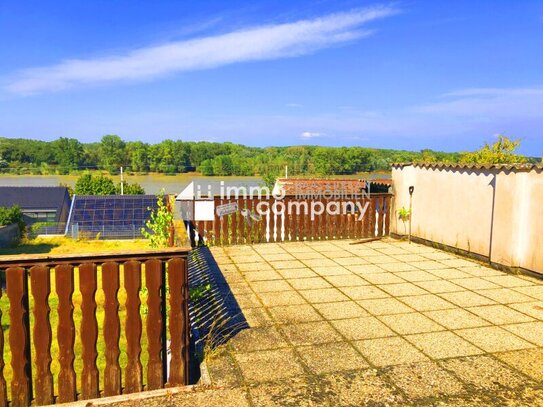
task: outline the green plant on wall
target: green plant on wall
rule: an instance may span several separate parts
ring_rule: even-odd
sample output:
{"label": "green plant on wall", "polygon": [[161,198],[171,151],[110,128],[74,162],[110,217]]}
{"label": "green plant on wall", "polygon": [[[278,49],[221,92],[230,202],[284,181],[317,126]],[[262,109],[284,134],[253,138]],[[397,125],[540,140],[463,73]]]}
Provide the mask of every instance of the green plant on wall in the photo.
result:
{"label": "green plant on wall", "polygon": [[404,227],[404,234],[407,234],[407,223],[409,220],[411,215],[411,211],[408,209],[404,207],[403,207],[398,210],[398,216],[400,220],[402,220]]}
{"label": "green plant on wall", "polygon": [[141,232],[144,237],[150,240],[150,246],[154,248],[162,248],[168,246],[168,240],[171,226],[173,225],[173,215],[166,204],[165,199],[164,191],[161,191],[157,198],[157,210],[151,210],[150,219],[146,221],[146,228],[142,228]]}

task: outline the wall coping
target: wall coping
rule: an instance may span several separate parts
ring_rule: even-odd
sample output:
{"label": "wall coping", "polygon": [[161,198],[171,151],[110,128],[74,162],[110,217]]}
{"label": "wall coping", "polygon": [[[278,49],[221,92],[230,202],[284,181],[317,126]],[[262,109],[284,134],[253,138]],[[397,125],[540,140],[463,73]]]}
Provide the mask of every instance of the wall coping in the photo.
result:
{"label": "wall coping", "polygon": [[405,167],[413,167],[431,169],[456,170],[482,170],[499,172],[501,171],[524,172],[529,172],[533,170],[540,172],[543,171],[543,164],[524,163],[510,164],[469,164],[447,163],[434,163],[424,162],[418,163],[409,162],[407,163],[393,163],[391,168],[402,169]]}

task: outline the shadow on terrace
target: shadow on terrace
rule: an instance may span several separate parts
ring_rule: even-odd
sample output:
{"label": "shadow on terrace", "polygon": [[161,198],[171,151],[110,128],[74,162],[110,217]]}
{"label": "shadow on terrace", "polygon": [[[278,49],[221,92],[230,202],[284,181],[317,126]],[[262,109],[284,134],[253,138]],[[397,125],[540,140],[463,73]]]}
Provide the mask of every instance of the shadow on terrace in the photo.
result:
{"label": "shadow on terrace", "polygon": [[205,358],[221,345],[224,344],[238,333],[249,326],[228,284],[224,278],[218,265],[208,247],[198,247],[191,251],[189,259],[189,286],[190,298],[189,311],[195,350],[199,358]]}

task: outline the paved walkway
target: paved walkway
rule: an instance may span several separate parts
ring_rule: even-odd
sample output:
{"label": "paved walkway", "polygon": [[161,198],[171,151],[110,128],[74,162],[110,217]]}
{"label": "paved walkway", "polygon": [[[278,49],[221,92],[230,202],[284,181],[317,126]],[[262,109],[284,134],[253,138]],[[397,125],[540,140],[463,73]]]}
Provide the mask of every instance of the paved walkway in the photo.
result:
{"label": "paved walkway", "polygon": [[250,328],[238,331],[218,350],[207,356],[213,389],[187,396],[178,402],[196,405],[308,406],[313,405],[345,406],[380,405],[509,405],[543,405],[543,282],[526,276],[513,276],[426,246],[391,240],[353,245],[348,241],[271,244],[217,248],[210,250]]}

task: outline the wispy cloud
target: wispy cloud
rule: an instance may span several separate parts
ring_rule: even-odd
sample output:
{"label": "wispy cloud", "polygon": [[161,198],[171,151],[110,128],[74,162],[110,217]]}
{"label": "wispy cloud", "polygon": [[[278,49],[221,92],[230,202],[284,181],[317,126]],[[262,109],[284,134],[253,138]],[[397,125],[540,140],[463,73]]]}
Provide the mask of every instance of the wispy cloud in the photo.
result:
{"label": "wispy cloud", "polygon": [[321,137],[325,134],[318,132],[316,132],[305,131],[300,134],[300,138],[305,139],[309,139]]}
{"label": "wispy cloud", "polygon": [[347,12],[327,15],[320,18],[289,23],[261,26],[219,35],[173,42],[136,49],[124,54],[91,59],[69,59],[55,65],[22,70],[4,85],[5,90],[13,94],[27,95],[67,89],[72,87],[119,81],[149,80],[179,72],[213,68],[229,64],[247,61],[256,61],[299,56],[370,35],[371,31],[361,28],[365,23],[396,14],[399,10],[390,6],[378,6]]}

